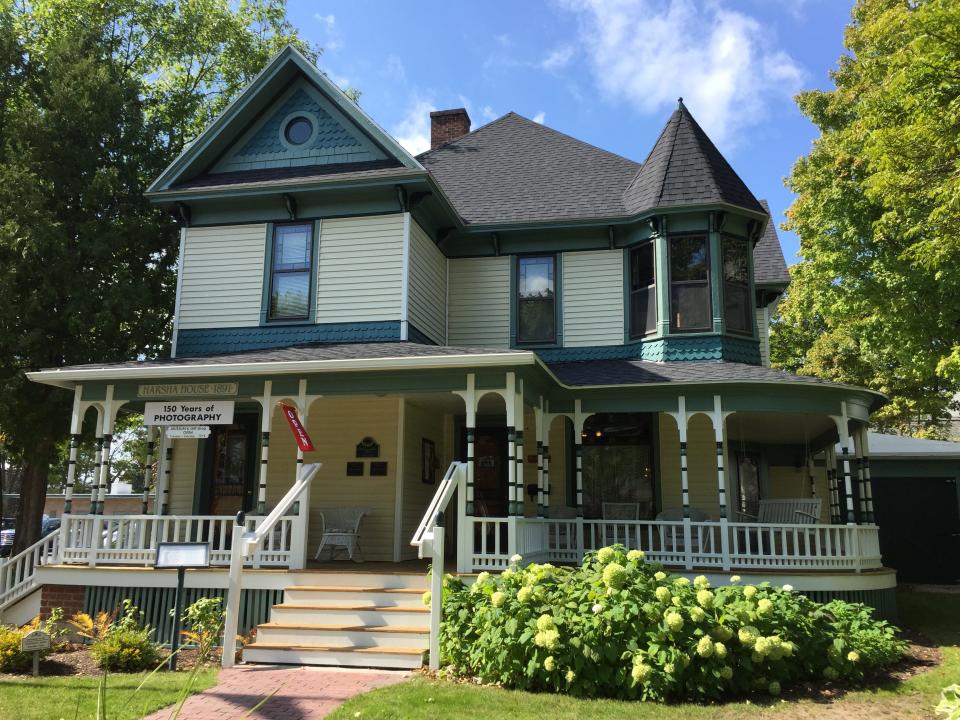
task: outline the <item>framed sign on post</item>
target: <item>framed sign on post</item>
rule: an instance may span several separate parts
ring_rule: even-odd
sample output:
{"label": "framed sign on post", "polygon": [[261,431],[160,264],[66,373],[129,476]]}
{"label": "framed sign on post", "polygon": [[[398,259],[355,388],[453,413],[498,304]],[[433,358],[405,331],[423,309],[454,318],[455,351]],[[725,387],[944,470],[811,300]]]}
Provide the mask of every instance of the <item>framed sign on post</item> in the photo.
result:
{"label": "framed sign on post", "polygon": [[183,597],[185,574],[186,568],[209,568],[209,559],[210,549],[208,543],[176,542],[159,543],[157,547],[154,568],[159,569],[177,569],[177,583],[175,596],[173,630],[171,640],[171,654],[168,661],[168,670],[175,670],[177,665],[177,654],[179,647],[179,638],[181,630],[181,617],[183,610]]}
{"label": "framed sign on post", "polygon": [[219,401],[201,400],[193,401],[146,402],[144,409],[144,426],[188,426],[229,425],[233,423],[235,401]]}

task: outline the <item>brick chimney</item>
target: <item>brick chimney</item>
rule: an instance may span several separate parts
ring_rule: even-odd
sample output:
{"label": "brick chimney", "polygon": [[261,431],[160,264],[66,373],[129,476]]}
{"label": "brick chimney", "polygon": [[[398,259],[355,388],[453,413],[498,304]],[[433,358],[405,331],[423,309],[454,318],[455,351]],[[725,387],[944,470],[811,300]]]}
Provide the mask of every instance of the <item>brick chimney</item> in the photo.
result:
{"label": "brick chimney", "polygon": [[431,150],[441,145],[459,138],[469,133],[471,124],[467,111],[463,108],[451,109],[431,112]]}

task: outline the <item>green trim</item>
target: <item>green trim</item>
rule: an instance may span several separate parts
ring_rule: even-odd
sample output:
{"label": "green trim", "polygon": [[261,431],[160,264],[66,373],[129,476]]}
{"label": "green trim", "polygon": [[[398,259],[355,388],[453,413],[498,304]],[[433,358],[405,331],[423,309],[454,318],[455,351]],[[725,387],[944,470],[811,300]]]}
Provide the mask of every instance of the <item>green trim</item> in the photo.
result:
{"label": "green trim", "polygon": [[[622,248],[623,258],[624,329],[624,344],[636,343],[655,338],[660,336],[660,325],[661,309],[659,299],[660,294],[659,271],[657,259],[657,245],[655,237],[636,241],[629,245]],[[632,332],[632,253],[648,242],[652,246],[654,279],[652,299],[655,304],[655,321],[653,330],[642,335],[634,336]]]}
{"label": "green trim", "polygon": [[[715,287],[713,266],[714,254],[712,250],[711,233],[699,231],[683,231],[666,233],[667,258],[666,263],[667,269],[666,280],[668,305],[670,312],[667,328],[670,335],[686,335],[697,333],[722,332],[716,329],[715,314],[715,301],[714,297]],[[711,319],[711,326],[704,328],[695,328],[687,330],[679,329],[673,326],[672,297],[672,289],[673,281],[671,269],[672,265],[671,258],[673,240],[683,238],[704,237],[707,256],[707,288],[711,303],[708,313]]]}
{"label": "green trim", "polygon": [[723,260],[720,234],[717,228],[718,219],[716,214],[710,214],[709,219],[708,246],[709,250],[709,261],[708,274],[711,280],[710,291],[712,310],[712,327],[714,332],[721,334],[725,332],[725,309],[723,293]]}
{"label": "green trim", "polygon": [[318,88],[347,119],[360,127],[372,140],[406,167],[422,170],[422,166],[395,140],[382,130],[357,104],[352,101],[314,65],[295,48],[289,45],[280,51],[241,93],[164,171],[150,186],[149,193],[167,189],[179,180],[195,166],[209,166],[214,158],[207,157],[214,152],[218,158],[231,142],[224,143],[218,148],[213,148],[217,140],[239,124],[245,126],[252,119],[244,115],[260,115],[269,103],[256,104],[269,94],[271,101],[280,90],[272,85],[285,84],[298,74],[302,74]]}

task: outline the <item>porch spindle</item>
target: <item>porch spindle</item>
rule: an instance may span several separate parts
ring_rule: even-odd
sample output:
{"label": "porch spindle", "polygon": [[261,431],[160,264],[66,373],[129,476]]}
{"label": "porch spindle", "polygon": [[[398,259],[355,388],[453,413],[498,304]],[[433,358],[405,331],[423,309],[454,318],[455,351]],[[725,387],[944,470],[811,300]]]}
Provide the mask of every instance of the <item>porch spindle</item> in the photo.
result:
{"label": "porch spindle", "polygon": [[76,473],[77,458],[81,435],[82,418],[82,385],[77,385],[75,389],[74,403],[71,418],[71,431],[70,446],[65,491],[64,514],[70,514],[72,510],[72,499]]}
{"label": "porch spindle", "polygon": [[161,501],[161,515],[169,515],[169,497],[174,455],[174,449],[172,441],[168,440],[166,445],[165,452],[164,474],[163,489]]}
{"label": "porch spindle", "polygon": [[143,483],[142,505],[141,514],[148,514],[149,494],[152,476],[152,470],[155,448],[156,429],[153,425],[148,427],[146,458]]}
{"label": "porch spindle", "polygon": [[720,395],[714,396],[714,416],[713,421],[716,444],[717,462],[717,474],[719,506],[719,516],[722,520],[727,518],[727,509],[724,460],[723,423],[723,415],[721,409],[721,404]]}
{"label": "porch spindle", "polygon": [[858,520],[858,524],[869,522],[867,509],[866,482],[866,478],[864,464],[863,439],[860,428],[857,428],[852,435],[852,439],[854,447],[854,453],[856,460],[857,496],[858,509],[859,513]]}
{"label": "porch spindle", "polygon": [[262,411],[261,418],[261,455],[258,486],[257,513],[263,516],[266,506],[266,493],[268,470],[269,446],[273,412],[272,393],[272,381],[266,379],[262,398],[258,398],[261,404]]}
{"label": "porch spindle", "polygon": [[838,480],[837,473],[837,459],[834,446],[830,446],[825,449],[825,465],[827,478],[829,497],[831,523],[835,524],[839,524],[841,520]]}
{"label": "porch spindle", "polygon": [[98,514],[98,502],[100,475],[100,469],[102,461],[102,454],[104,443],[102,432],[99,421],[95,441],[95,458],[92,475],[90,489],[90,501],[89,514]]}
{"label": "porch spindle", "polygon": [[865,516],[864,521],[871,524],[875,522],[872,492],[872,482],[870,470],[869,453],[869,431],[868,426],[864,425],[861,430],[862,466],[863,470],[865,506]]}
{"label": "porch spindle", "polygon": [[847,524],[856,524],[856,518],[854,500],[854,491],[851,472],[851,459],[846,437],[842,437],[841,442],[837,443],[838,455],[840,459],[840,466],[842,469],[843,485],[846,498],[845,507],[846,511],[845,520]]}

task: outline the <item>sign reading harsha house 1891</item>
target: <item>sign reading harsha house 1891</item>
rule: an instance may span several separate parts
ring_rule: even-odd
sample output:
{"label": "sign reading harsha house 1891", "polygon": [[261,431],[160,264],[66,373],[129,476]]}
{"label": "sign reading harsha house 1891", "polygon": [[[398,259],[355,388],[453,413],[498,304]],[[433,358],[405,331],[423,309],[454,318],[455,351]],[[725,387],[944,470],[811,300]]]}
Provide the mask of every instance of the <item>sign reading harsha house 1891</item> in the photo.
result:
{"label": "sign reading harsha house 1891", "polygon": [[234,396],[238,394],[238,383],[232,382],[222,382],[218,383],[172,383],[142,384],[138,386],[138,398],[180,398],[226,396]]}

